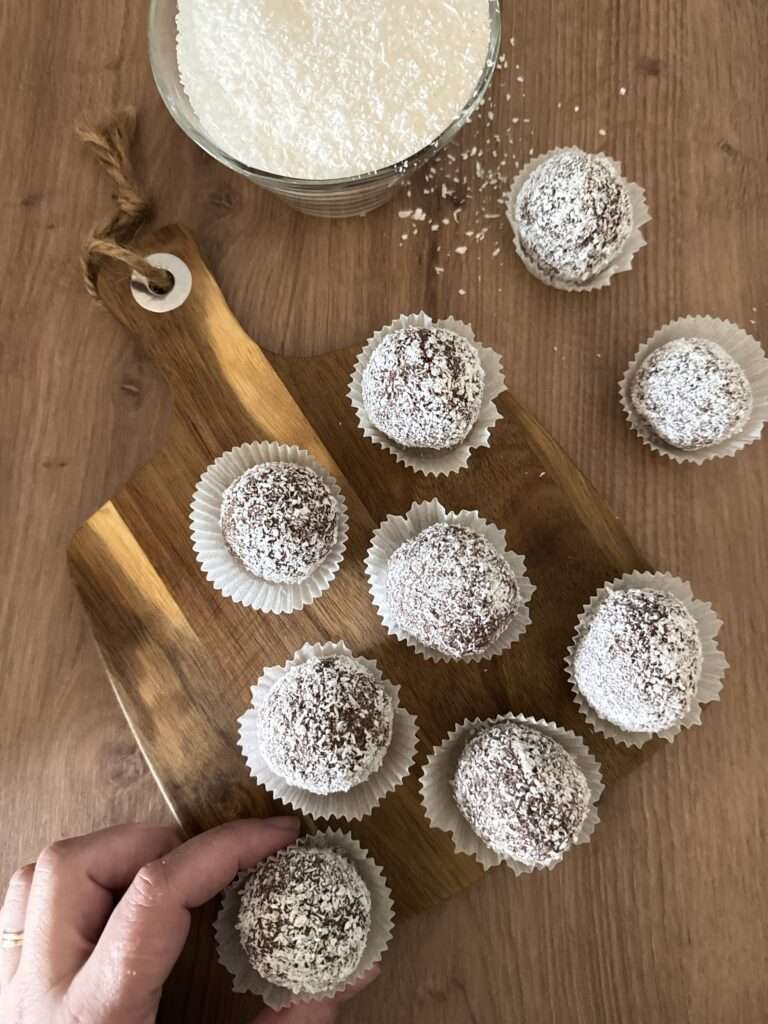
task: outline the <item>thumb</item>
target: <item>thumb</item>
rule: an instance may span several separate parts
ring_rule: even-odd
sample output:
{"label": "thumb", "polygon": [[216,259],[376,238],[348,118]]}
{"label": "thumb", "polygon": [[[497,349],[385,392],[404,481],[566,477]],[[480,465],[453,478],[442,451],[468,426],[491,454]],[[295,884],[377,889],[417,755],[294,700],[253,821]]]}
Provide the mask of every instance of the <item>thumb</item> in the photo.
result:
{"label": "thumb", "polygon": [[279,1011],[264,1009],[250,1024],[333,1024],[337,1019],[341,1006],[351,999],[375,980],[380,972],[379,965],[374,965],[363,977],[331,999],[298,1004]]}

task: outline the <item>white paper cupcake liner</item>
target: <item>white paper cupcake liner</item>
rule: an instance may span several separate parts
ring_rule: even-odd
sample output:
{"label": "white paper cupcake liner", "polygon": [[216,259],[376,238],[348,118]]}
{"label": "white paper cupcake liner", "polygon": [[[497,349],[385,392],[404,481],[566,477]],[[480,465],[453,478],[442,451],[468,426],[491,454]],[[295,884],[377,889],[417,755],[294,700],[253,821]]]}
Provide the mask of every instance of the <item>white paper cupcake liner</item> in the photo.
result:
{"label": "white paper cupcake liner", "polygon": [[631,201],[632,213],[632,231],[625,242],[608,267],[587,282],[580,284],[563,282],[546,274],[527,256],[520,242],[515,216],[515,205],[517,196],[526,180],[537,167],[555,154],[564,152],[575,147],[558,147],[531,159],[520,171],[513,181],[510,190],[505,196],[507,217],[512,228],[516,252],[528,271],[541,282],[557,289],[570,292],[587,292],[607,286],[615,274],[630,270],[636,253],[647,244],[640,228],[652,219],[646,202],[645,191],[641,186],[621,176],[621,165],[612,158],[608,158],[627,189]]}
{"label": "white paper cupcake liner", "polygon": [[[252,776],[278,799],[302,813],[317,818],[355,820],[367,815],[407,777],[414,762],[417,745],[417,719],[403,708],[399,701],[399,688],[384,678],[375,662],[355,655],[342,643],[306,644],[285,665],[266,668],[252,691],[252,705],[239,719],[239,745]],[[321,795],[288,783],[270,768],[262,752],[258,732],[258,718],[274,686],[278,684],[286,671],[315,657],[330,657],[339,655],[351,657],[369,671],[393,701],[394,717],[391,743],[380,766],[369,779],[346,792]]]}
{"label": "white paper cupcake liner", "polygon": [[[377,331],[368,340],[358,357],[352,374],[348,395],[357,415],[359,425],[365,437],[394,455],[397,461],[414,470],[429,475],[446,475],[466,469],[473,449],[490,446],[490,431],[502,416],[493,400],[506,389],[501,356],[493,349],[480,345],[476,340],[471,326],[451,317],[435,321],[423,311],[417,314],[402,315],[390,324]],[[375,350],[387,336],[405,327],[429,327],[433,325],[447,329],[467,340],[476,350],[485,375],[485,381],[481,407],[477,420],[462,443],[450,450],[433,452],[423,449],[407,449],[399,446],[371,422],[363,403],[362,384],[363,374]]]}
{"label": "white paper cupcake liner", "polygon": [[[369,889],[372,899],[371,926],[364,952],[359,965],[352,975],[334,987],[322,993],[296,993],[284,987],[275,985],[262,978],[251,966],[241,945],[237,926],[240,903],[240,893],[251,872],[242,871],[222,894],[222,905],[214,926],[219,961],[233,976],[233,992],[258,994],[271,1009],[278,1010],[294,1004],[330,998],[357,982],[381,959],[391,939],[394,923],[394,913],[390,891],[382,870],[364,848],[350,835],[341,831],[330,829],[300,838],[295,845],[334,849],[343,854],[352,862]],[[280,850],[274,856],[285,856],[286,850]]]}
{"label": "white paper cupcake liner", "polygon": [[[574,637],[566,656],[566,670],[579,711],[594,730],[623,745],[639,748],[656,736],[672,741],[682,729],[701,724],[701,709],[704,704],[718,700],[728,663],[715,640],[723,624],[708,602],[700,601],[694,597],[690,584],[676,577],[661,572],[632,572],[605,584],[592,597],[579,616]],[[655,733],[626,731],[598,716],[576,685],[573,664],[576,647],[599,604],[611,590],[626,590],[632,588],[650,588],[671,594],[683,603],[696,622],[702,647],[702,669],[689,711],[678,725]]]}
{"label": "white paper cupcake liner", "polygon": [[[474,511],[448,512],[435,498],[428,502],[414,503],[405,516],[390,515],[374,533],[365,562],[368,581],[374,604],[387,630],[425,658],[435,661],[453,661],[476,662],[493,658],[508,648],[523,635],[531,621],[529,602],[536,588],[527,577],[524,557],[506,549],[505,532],[483,519]],[[397,625],[388,607],[386,592],[387,567],[390,557],[401,544],[435,523],[463,526],[486,538],[505,559],[515,575],[519,589],[520,601],[516,614],[501,635],[481,652],[461,658],[452,658],[437,650],[424,645]]]}
{"label": "white paper cupcake liner", "polygon": [[455,850],[474,857],[486,870],[504,863],[517,875],[530,873],[535,870],[552,869],[568,854],[566,850],[555,862],[535,867],[500,855],[488,847],[474,832],[456,805],[451,786],[462,751],[471,737],[486,727],[505,721],[512,721],[532,726],[559,743],[575,760],[586,777],[591,796],[591,807],[572,846],[588,843],[599,820],[597,805],[604,788],[599,764],[582,739],[575,734],[551,722],[511,713],[484,720],[466,720],[454,729],[429,757],[424,767],[420,784],[422,801],[426,815],[432,827],[450,834]]}
{"label": "white paper cupcake liner", "polygon": [[[346,502],[337,482],[308,452],[297,447],[264,441],[244,444],[221,455],[201,476],[193,496],[190,517],[193,546],[201,569],[214,588],[235,602],[263,612],[290,613],[312,602],[328,588],[342,562],[347,540],[348,523]],[[223,493],[232,482],[253,466],[268,462],[291,463],[309,468],[318,474],[335,498],[339,508],[337,539],[328,555],[307,579],[299,583],[274,583],[259,578],[250,573],[229,550],[224,540],[219,521]]]}
{"label": "white paper cupcake liner", "polygon": [[[632,428],[650,449],[678,463],[692,463],[700,465],[711,459],[732,456],[748,445],[759,439],[764,425],[768,418],[768,359],[760,343],[743,329],[728,321],[706,316],[688,316],[673,321],[663,326],[638,350],[619,384],[620,399],[623,410]],[[687,451],[672,447],[655,435],[635,409],[631,401],[630,394],[635,377],[644,360],[655,350],[669,342],[682,338],[698,338],[717,343],[738,363],[750,382],[753,398],[753,408],[749,419],[737,436],[695,451]]]}

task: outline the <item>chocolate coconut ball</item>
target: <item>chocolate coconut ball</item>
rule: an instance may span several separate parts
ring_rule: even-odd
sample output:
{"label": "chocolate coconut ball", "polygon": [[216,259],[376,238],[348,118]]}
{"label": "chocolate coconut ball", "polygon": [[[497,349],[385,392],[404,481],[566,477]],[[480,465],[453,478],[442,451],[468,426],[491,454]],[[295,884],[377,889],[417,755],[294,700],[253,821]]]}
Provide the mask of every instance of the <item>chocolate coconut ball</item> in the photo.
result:
{"label": "chocolate coconut ball", "polygon": [[337,537],[340,509],[335,498],[319,475],[310,468],[290,463],[262,463],[246,471],[227,488],[222,499],[220,526],[228,549],[255,576],[275,583],[297,583],[309,577],[332,549]]}
{"label": "chocolate coconut ball", "polygon": [[577,148],[571,148],[552,155],[532,171],[517,194],[514,206],[513,225],[524,253],[545,277],[567,284],[577,285],[586,284],[609,266],[623,247],[632,230],[632,204],[627,188],[611,161],[604,154],[588,154]]}
{"label": "chocolate coconut ball", "polygon": [[463,441],[477,420],[482,402],[485,376],[476,348],[460,335],[441,327],[433,326],[427,328],[405,327],[385,337],[372,354],[362,376],[363,403],[371,422],[389,438],[402,447],[441,450],[453,448]]}
{"label": "chocolate coconut ball", "polygon": [[263,755],[272,770],[287,782],[316,794],[347,792],[370,777],[380,767],[391,742],[394,710],[390,696],[365,666],[348,655],[313,658],[288,670],[273,688],[260,712],[258,733]]}
{"label": "chocolate coconut ball", "polygon": [[586,777],[573,757],[555,740],[532,726],[508,721],[485,726],[467,742],[460,756],[452,784],[452,790],[459,810],[477,836],[499,855],[533,867],[542,867],[556,862],[575,843],[589,811],[591,796]]}
{"label": "chocolate coconut ball", "polygon": [[388,606],[398,628],[424,645],[453,658],[460,658],[481,652],[500,636],[513,619],[520,602],[519,587],[513,571],[505,559],[486,538],[465,527],[438,523],[425,529],[414,538],[403,543],[390,557],[387,568],[386,593]]}
{"label": "chocolate coconut ball", "polygon": [[672,594],[652,589],[610,590],[588,620],[576,645],[573,662],[573,676],[576,687],[598,716],[623,730],[633,732],[658,732],[680,723],[690,708],[702,667],[702,648],[696,621],[681,601]]}
{"label": "chocolate coconut ball", "polygon": [[691,451],[717,444],[738,434],[746,425],[752,410],[752,390],[748,379],[738,363],[719,345],[708,340],[683,338],[666,343],[648,355],[638,369],[630,389],[630,401],[638,415],[656,437],[674,448]]}
{"label": "chocolate coconut ball", "polygon": [[371,896],[366,884],[350,860],[343,854],[334,850],[297,845],[258,864],[241,890],[238,924],[241,945],[253,969],[268,982],[300,994],[322,993],[338,985],[355,972],[364,953],[371,924]]}

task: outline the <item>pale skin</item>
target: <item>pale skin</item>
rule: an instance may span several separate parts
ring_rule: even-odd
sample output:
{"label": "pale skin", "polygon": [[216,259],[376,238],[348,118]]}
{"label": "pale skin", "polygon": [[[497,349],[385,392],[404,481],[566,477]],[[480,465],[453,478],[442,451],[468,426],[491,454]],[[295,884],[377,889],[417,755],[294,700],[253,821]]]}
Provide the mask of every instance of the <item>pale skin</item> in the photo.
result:
{"label": "pale skin", "polygon": [[[162,826],[124,825],[55,843],[42,852],[36,863],[22,868],[11,879],[0,915],[0,930],[24,933],[22,947],[0,949],[0,1019],[5,1024],[154,1024],[163,986],[187,939],[191,911],[216,896],[238,873],[293,842],[298,837],[299,823],[295,817],[234,821],[183,843],[174,829]],[[248,1024],[333,1024],[340,1002],[354,992],[348,989],[340,999],[301,1004],[278,1012],[263,1008]]]}

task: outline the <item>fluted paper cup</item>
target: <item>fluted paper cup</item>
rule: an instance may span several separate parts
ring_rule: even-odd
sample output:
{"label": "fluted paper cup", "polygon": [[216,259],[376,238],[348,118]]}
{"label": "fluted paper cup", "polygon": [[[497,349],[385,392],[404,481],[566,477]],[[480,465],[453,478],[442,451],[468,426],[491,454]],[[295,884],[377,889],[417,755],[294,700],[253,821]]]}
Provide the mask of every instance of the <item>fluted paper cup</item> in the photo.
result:
{"label": "fluted paper cup", "polygon": [[624,244],[608,266],[588,281],[580,284],[564,282],[548,275],[526,254],[520,241],[515,212],[517,196],[531,173],[552,156],[577,147],[558,147],[531,159],[520,171],[513,181],[509,192],[505,195],[507,218],[513,230],[515,250],[528,271],[541,282],[557,289],[570,292],[587,292],[608,286],[615,274],[630,270],[636,253],[647,244],[640,228],[651,220],[644,189],[636,183],[629,181],[621,175],[621,164],[607,156],[624,185],[630,197],[632,213],[632,229]]}
{"label": "fluted paper cup", "polygon": [[[726,320],[705,316],[687,316],[673,321],[663,326],[639,348],[619,384],[620,401],[629,424],[647,447],[677,463],[691,463],[700,465],[713,458],[732,457],[745,447],[760,438],[764,424],[768,419],[768,359],[760,343],[743,329]],[[733,437],[693,452],[675,448],[656,436],[632,404],[630,393],[638,371],[647,357],[668,342],[683,338],[695,338],[714,342],[730,355],[741,368],[749,381],[752,392],[752,410],[746,425]]]}
{"label": "fluted paper cup", "polygon": [[[448,475],[467,467],[473,448],[489,447],[491,429],[502,416],[493,400],[506,389],[501,356],[492,349],[477,343],[472,326],[452,317],[435,321],[423,311],[417,314],[403,314],[390,324],[375,332],[369,339],[357,359],[352,375],[348,394],[364,436],[393,455],[397,461],[414,470],[429,475]],[[450,450],[435,450],[404,448],[398,445],[371,422],[363,401],[362,384],[364,372],[376,348],[391,334],[406,327],[428,328],[432,326],[442,327],[467,340],[477,352],[484,374],[484,386],[481,407],[476,421],[463,441]]]}
{"label": "fluted paper cup", "polygon": [[[235,602],[263,612],[290,613],[312,602],[329,587],[342,562],[348,534],[347,506],[337,481],[306,451],[297,447],[264,441],[244,444],[221,455],[201,476],[193,496],[190,516],[192,541],[198,562],[205,576],[218,591]],[[336,541],[327,556],[308,578],[298,583],[276,583],[267,581],[249,572],[227,547],[220,525],[220,514],[223,495],[228,486],[249,469],[257,465],[271,462],[296,464],[313,470],[325,483],[338,505],[338,520]]]}
{"label": "fluted paper cup", "polygon": [[[365,949],[358,967],[350,976],[335,986],[321,993],[294,992],[287,988],[270,983],[253,969],[240,943],[238,924],[241,892],[251,872],[243,870],[222,894],[222,905],[214,927],[219,962],[233,975],[233,991],[240,993],[250,993],[260,996],[271,1009],[279,1010],[291,1005],[330,998],[359,981],[382,957],[391,940],[394,924],[394,913],[390,890],[383,872],[370,855],[351,835],[342,831],[330,829],[300,838],[295,845],[335,850],[347,857],[353,864],[367,886],[371,896],[371,925]],[[286,855],[287,850],[280,850],[273,856],[279,858]]]}
{"label": "fluted paper cup", "polygon": [[[239,745],[252,776],[278,799],[302,813],[317,818],[355,820],[365,817],[393,790],[406,778],[414,762],[417,744],[417,721],[399,702],[400,688],[385,679],[374,661],[356,656],[342,643],[305,644],[285,665],[268,667],[252,689],[252,705],[239,719]],[[346,656],[353,659],[369,672],[391,698],[394,712],[391,742],[378,769],[366,780],[348,791],[324,795],[315,793],[287,782],[269,766],[261,748],[258,727],[258,721],[272,691],[288,670],[314,657]]]}
{"label": "fluted paper cup", "polygon": [[[574,637],[566,656],[566,670],[577,706],[589,725],[597,732],[627,746],[640,748],[656,735],[670,742],[683,730],[701,724],[701,709],[704,704],[719,700],[728,663],[716,642],[722,623],[710,604],[695,598],[689,583],[668,574],[657,572],[632,572],[607,583],[594,594],[579,616]],[[599,716],[579,690],[576,682],[573,664],[577,646],[601,602],[611,590],[626,590],[635,588],[652,589],[671,594],[683,603],[696,622],[702,649],[702,668],[689,710],[679,724],[655,733],[626,731]]]}
{"label": "fluted paper cup", "polygon": [[[529,602],[536,588],[527,577],[524,557],[506,549],[505,532],[484,519],[475,511],[449,512],[435,499],[427,502],[414,503],[405,516],[390,515],[374,533],[366,560],[366,571],[374,604],[387,630],[425,658],[435,661],[452,661],[477,662],[495,657],[508,648],[523,635],[531,621]],[[486,538],[512,569],[519,589],[520,598],[518,608],[510,623],[497,638],[481,652],[456,659],[423,644],[398,626],[389,608],[386,592],[387,567],[390,558],[400,545],[436,523],[465,527]]]}
{"label": "fluted paper cup", "polygon": [[422,801],[426,815],[432,827],[450,834],[456,851],[473,856],[486,870],[504,863],[517,875],[555,867],[568,851],[551,863],[534,866],[509,858],[503,857],[490,848],[477,836],[456,805],[451,785],[458,766],[458,762],[466,744],[473,736],[490,726],[503,722],[515,722],[535,728],[560,744],[574,759],[584,774],[590,790],[591,802],[587,815],[572,846],[588,843],[599,820],[597,805],[604,788],[599,764],[580,737],[554,723],[531,717],[509,713],[485,720],[466,720],[454,729],[429,757],[424,767],[420,784]]}

